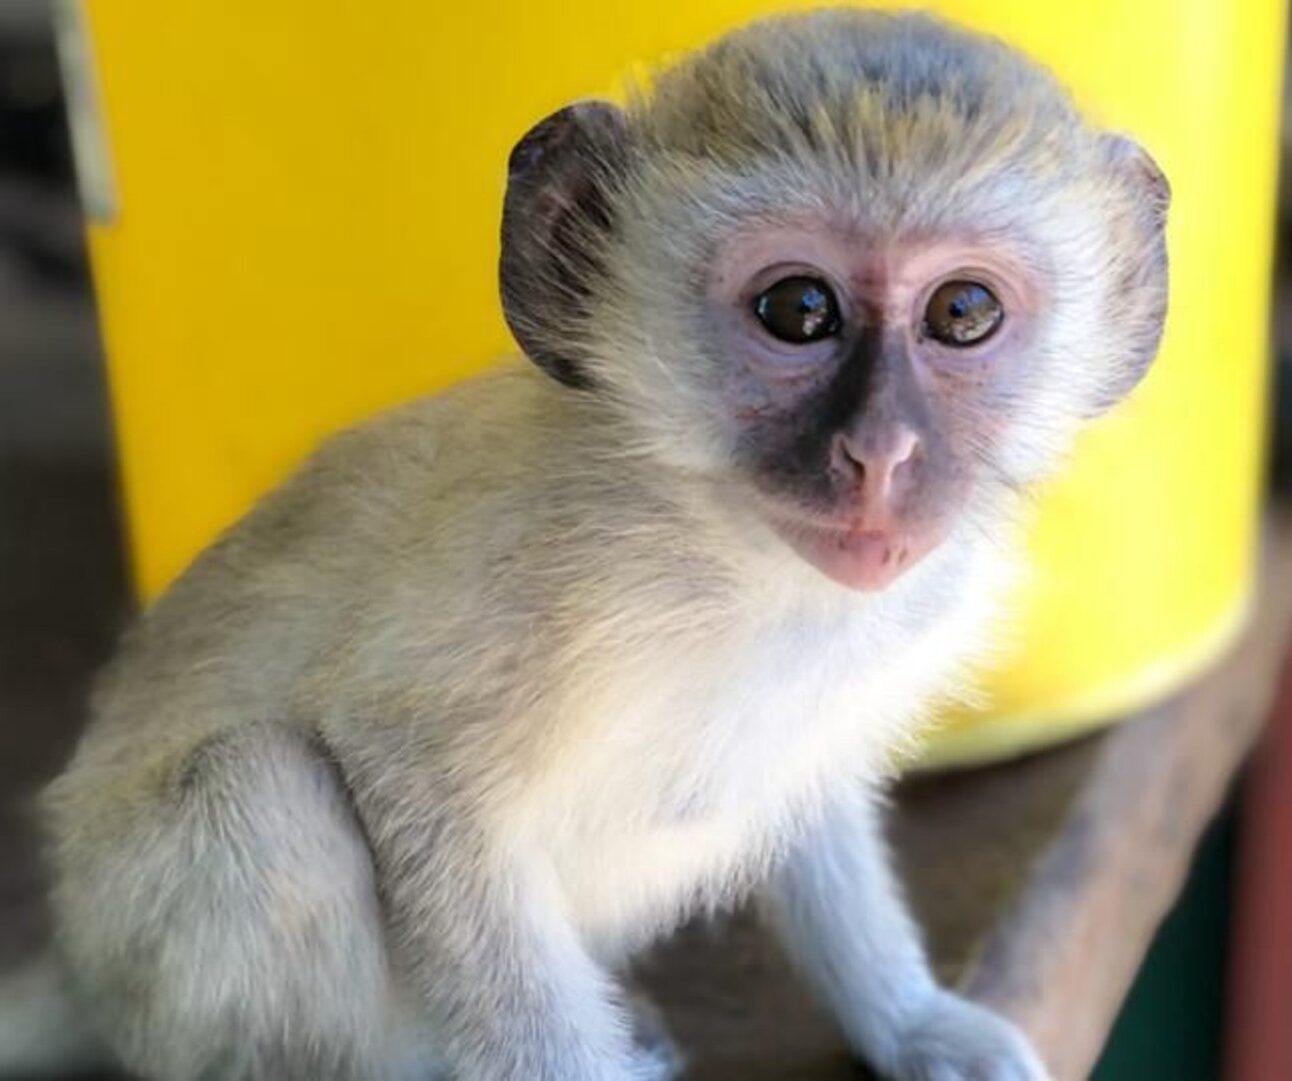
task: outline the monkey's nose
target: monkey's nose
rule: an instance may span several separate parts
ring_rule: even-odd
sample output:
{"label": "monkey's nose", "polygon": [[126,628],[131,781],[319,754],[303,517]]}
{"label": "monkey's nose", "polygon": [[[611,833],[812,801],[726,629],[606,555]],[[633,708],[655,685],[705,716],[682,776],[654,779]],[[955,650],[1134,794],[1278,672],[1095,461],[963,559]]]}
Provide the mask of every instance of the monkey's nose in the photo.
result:
{"label": "monkey's nose", "polygon": [[838,433],[832,445],[831,464],[835,471],[855,485],[866,502],[881,506],[891,499],[895,483],[919,454],[921,442],[916,432],[904,425],[895,425],[878,432]]}

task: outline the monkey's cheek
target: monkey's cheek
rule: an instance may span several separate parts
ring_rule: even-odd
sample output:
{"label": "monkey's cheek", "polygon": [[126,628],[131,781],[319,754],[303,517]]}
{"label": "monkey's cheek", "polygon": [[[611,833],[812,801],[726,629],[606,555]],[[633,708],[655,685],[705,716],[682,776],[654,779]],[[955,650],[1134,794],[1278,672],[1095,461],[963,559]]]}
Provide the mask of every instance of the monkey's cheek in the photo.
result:
{"label": "monkey's cheek", "polygon": [[873,593],[884,589],[935,546],[937,538],[916,536],[897,530],[831,528],[797,523],[791,527],[777,522],[773,527],[796,553],[827,577],[846,588]]}

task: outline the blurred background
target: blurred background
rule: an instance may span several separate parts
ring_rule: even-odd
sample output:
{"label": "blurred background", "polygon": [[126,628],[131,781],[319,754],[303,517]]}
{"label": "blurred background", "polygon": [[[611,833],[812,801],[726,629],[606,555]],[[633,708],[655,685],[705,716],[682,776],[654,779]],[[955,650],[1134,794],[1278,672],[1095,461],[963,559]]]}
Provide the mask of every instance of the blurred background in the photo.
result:
{"label": "blurred background", "polygon": [[[87,680],[106,657],[133,607],[102,356],[48,6],[40,0],[0,0],[0,973],[20,962],[45,935],[34,838],[26,808],[31,797],[64,759],[83,719]],[[1226,946],[1229,936],[1235,843],[1244,826],[1232,800],[1201,846],[1189,884],[1160,934],[1109,1043],[1098,1078],[1219,1078],[1224,1026]],[[1292,234],[1292,199],[1285,184],[1280,194],[1274,304],[1270,330],[1274,409],[1271,485],[1286,485],[1292,476],[1292,286],[1286,237]],[[1292,125],[1284,122],[1283,157],[1292,151]]]}
{"label": "blurred background", "polygon": [[105,658],[129,611],[104,375],[56,59],[46,4],[23,0],[0,2],[0,972],[15,967],[45,936],[32,828],[27,818],[29,798],[64,758],[83,719],[88,676]]}

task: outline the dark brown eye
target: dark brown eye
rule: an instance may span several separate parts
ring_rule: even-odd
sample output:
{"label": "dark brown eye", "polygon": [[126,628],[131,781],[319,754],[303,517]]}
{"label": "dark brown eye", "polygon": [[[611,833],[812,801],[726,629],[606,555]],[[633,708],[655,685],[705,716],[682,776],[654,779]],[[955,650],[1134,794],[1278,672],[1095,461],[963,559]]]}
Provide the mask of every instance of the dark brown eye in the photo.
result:
{"label": "dark brown eye", "polygon": [[926,334],[936,340],[952,347],[968,346],[984,341],[994,333],[1004,319],[1004,310],[996,296],[986,286],[970,281],[952,281],[943,284],[935,291],[929,301],[924,318]]}
{"label": "dark brown eye", "polygon": [[840,324],[837,300],[829,287],[821,280],[805,276],[783,278],[753,299],[754,314],[771,335],[781,341],[792,344],[804,344],[830,337],[838,332]]}

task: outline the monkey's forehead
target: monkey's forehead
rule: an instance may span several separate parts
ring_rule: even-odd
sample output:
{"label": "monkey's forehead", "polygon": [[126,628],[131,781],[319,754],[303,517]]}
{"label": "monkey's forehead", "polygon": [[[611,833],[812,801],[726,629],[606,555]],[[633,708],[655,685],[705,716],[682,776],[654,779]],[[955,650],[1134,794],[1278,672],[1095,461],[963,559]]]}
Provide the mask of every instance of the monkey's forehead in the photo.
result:
{"label": "monkey's forehead", "polygon": [[831,10],[760,21],[733,32],[661,75],[635,115],[640,129],[655,145],[686,154],[730,160],[752,156],[836,153],[880,169],[890,161],[938,151],[954,161],[956,146],[973,145],[982,153],[1024,152],[1053,144],[1057,131],[1076,136],[1083,127],[1067,95],[1046,69],[996,39],[967,31],[924,14]]}

